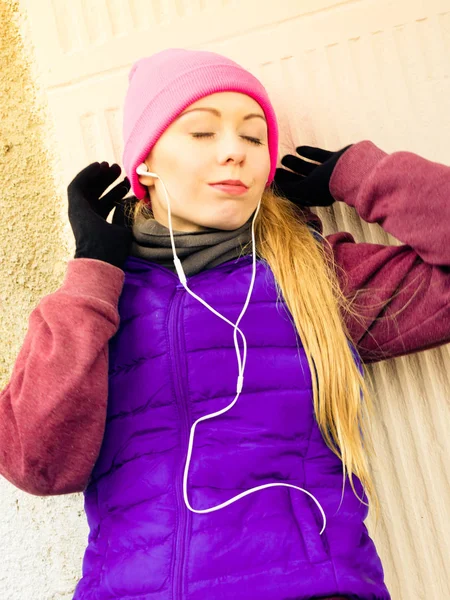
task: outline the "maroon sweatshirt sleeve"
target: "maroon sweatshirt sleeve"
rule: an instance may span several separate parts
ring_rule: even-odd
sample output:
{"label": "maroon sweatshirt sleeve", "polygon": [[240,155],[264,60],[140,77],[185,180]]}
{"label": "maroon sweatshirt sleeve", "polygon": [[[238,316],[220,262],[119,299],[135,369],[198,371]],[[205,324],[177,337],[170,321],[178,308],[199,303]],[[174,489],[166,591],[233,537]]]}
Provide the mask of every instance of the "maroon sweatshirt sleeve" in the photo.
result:
{"label": "maroon sweatshirt sleeve", "polygon": [[0,474],[23,491],[40,496],[79,492],[85,489],[103,440],[108,394],[108,341],[119,328],[118,300],[124,283],[124,271],[105,262],[91,259],[72,259],[68,263],[65,279],[61,287],[53,293],[42,298],[29,317],[29,326],[21,349],[15,362],[9,383],[0,394]]}
{"label": "maroon sweatshirt sleeve", "polygon": [[333,249],[335,261],[342,270],[339,277],[345,294],[351,296],[357,291],[356,300],[362,319],[348,318],[347,323],[351,336],[364,362],[370,363],[435,347],[450,342],[450,167],[402,150],[389,155],[366,139],[354,145],[340,157],[330,181],[330,191],[335,199],[353,207],[364,221],[378,224],[404,245],[396,246],[355,242],[351,234],[342,232],[326,236]]}

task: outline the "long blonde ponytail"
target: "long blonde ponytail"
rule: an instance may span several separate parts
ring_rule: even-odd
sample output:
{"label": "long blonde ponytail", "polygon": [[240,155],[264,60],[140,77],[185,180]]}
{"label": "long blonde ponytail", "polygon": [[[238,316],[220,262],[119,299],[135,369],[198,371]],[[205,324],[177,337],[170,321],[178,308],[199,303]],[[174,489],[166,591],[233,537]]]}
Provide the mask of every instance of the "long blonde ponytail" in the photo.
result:
{"label": "long blonde ponytail", "polygon": [[318,234],[320,239],[314,236],[295,204],[271,190],[266,190],[263,195],[260,210],[255,223],[256,246],[259,257],[267,262],[273,273],[279,290],[292,316],[294,325],[301,339],[311,371],[312,377],[315,416],[325,443],[343,462],[343,485],[345,476],[349,476],[351,487],[358,498],[352,478],[353,474],[359,478],[378,519],[380,507],[367,459],[374,451],[368,421],[375,414],[372,394],[366,381],[362,364],[360,371],[351,350],[349,333],[346,324],[346,316],[350,313],[358,318],[353,308],[353,298],[346,298],[341,289],[337,273],[337,266],[332,258],[332,252],[326,249],[327,240]]}

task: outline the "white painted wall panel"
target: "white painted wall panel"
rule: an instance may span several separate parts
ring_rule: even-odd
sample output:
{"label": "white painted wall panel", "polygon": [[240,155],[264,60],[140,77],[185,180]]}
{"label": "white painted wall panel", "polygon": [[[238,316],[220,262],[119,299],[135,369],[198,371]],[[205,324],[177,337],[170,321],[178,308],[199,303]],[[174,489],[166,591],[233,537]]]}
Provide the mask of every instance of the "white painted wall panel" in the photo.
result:
{"label": "white painted wall panel", "polygon": [[[265,83],[277,111],[281,132],[281,155],[302,144],[317,145],[332,150],[368,138],[387,152],[405,149],[450,165],[450,0],[353,0],[281,0],[275,3],[258,0],[22,0],[21,5],[30,22],[25,32],[34,42],[39,83],[46,91],[65,185],[88,163],[98,159],[121,163],[121,108],[126,89],[128,70],[135,59],[172,46],[214,50],[233,58],[255,73]],[[373,424],[377,453],[372,465],[384,513],[377,531],[369,517],[367,524],[383,561],[387,583],[394,600],[442,600],[450,597],[450,499],[449,446],[450,350],[449,346],[374,366],[371,370],[377,383],[379,415]],[[2,516],[1,537],[9,552],[0,566],[1,597],[16,600],[68,600],[80,575],[82,554],[87,535],[81,494],[67,498],[36,499],[0,481]],[[376,226],[360,222],[355,212],[341,204],[318,212],[325,221],[326,233],[344,229],[352,232],[360,242],[399,243]]]}

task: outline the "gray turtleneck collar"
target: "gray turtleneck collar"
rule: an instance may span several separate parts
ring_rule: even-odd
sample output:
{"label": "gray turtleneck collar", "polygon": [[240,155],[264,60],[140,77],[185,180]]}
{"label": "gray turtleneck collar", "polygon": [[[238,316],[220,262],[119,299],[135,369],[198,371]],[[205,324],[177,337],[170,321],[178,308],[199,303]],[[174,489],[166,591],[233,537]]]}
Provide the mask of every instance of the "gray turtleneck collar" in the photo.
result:
{"label": "gray turtleneck collar", "polygon": [[[249,220],[240,228],[231,231],[209,228],[199,232],[187,232],[173,231],[176,251],[187,277],[216,266],[222,263],[252,252],[251,235],[252,215]],[[169,229],[152,218],[148,219],[141,215],[134,221],[132,229],[133,237],[130,255],[146,259],[168,268],[175,272]]]}

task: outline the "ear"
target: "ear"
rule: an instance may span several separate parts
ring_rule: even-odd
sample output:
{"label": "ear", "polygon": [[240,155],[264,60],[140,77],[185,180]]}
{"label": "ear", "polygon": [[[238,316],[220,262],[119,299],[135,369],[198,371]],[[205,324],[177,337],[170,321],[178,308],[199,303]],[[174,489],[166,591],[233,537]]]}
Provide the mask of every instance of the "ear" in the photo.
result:
{"label": "ear", "polygon": [[148,176],[146,176],[138,175],[139,183],[145,187],[151,187],[155,185],[156,178]]}

